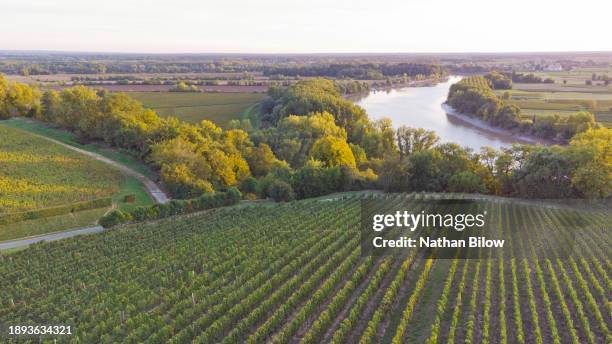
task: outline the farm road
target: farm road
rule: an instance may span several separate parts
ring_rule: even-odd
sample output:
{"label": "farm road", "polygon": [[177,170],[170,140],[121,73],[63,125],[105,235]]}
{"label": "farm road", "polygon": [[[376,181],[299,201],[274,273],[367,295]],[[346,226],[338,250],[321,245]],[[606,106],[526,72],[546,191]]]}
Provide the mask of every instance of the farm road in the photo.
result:
{"label": "farm road", "polygon": [[90,234],[100,232],[105,229],[101,226],[93,226],[84,228],[62,232],[54,233],[23,239],[14,240],[0,243],[0,251],[3,250],[19,248],[25,246],[42,241],[53,241],[71,237],[84,234]]}
{"label": "farm road", "polygon": [[144,175],[125,166],[117,162],[107,158],[99,154],[81,149],[48,137],[32,133],[31,134],[63,146],[67,148],[90,157],[94,159],[113,166],[127,175],[133,176],[143,183],[148,193],[149,193],[156,203],[167,203],[169,200],[168,196],[162,191],[156,183]]}
{"label": "farm road", "polygon": [[[129,168],[117,162],[107,158],[97,153],[91,152],[75,147],[45,136],[32,133],[31,134],[60,145],[77,152],[88,156],[94,159],[113,166],[127,175],[133,176],[142,182],[148,192],[156,203],[167,203],[169,200],[168,196],[160,189],[156,183],[144,175]],[[13,249],[25,246],[42,241],[53,241],[71,237],[84,234],[90,234],[100,232],[105,229],[100,226],[88,227],[43,235],[22,239],[8,241],[0,243],[0,250]]]}

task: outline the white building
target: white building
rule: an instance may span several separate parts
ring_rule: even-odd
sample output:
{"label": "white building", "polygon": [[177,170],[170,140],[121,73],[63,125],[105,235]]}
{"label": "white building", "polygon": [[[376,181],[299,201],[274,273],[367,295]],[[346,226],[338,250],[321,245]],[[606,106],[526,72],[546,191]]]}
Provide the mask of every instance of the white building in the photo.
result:
{"label": "white building", "polygon": [[546,66],[543,70],[546,71],[563,71],[563,69],[561,65],[557,63],[553,64],[550,64]]}

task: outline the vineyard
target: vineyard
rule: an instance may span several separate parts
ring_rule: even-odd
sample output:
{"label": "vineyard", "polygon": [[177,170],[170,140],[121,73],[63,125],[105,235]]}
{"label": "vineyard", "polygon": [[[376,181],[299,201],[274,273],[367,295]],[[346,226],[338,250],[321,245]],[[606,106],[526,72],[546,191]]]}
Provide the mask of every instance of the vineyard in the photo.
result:
{"label": "vineyard", "polygon": [[491,90],[491,87],[489,81],[485,78],[481,76],[470,76],[464,78],[460,81],[457,83],[464,86],[477,88]]}
{"label": "vineyard", "polygon": [[0,214],[56,206],[110,196],[118,191],[123,178],[120,172],[100,162],[94,161],[59,145],[51,144],[46,140],[7,126],[0,126]]}
{"label": "vineyard", "polygon": [[[380,206],[451,196],[436,194],[371,195],[366,194],[279,204],[246,205],[212,210],[203,213],[126,227],[92,235],[36,245],[15,253],[0,256],[0,324],[70,324],[75,328],[73,337],[57,337],[58,342],[149,343],[518,343],[609,343],[612,307],[610,300],[610,213],[603,211],[586,212],[561,207],[524,205],[499,199],[483,202],[492,215],[500,238],[505,238],[516,256],[481,251],[478,259],[423,259],[415,250],[401,259],[387,256],[362,256],[359,238],[361,197],[381,197]],[[552,245],[548,255],[538,255],[540,246],[552,235],[570,239],[574,244],[571,255]]]}

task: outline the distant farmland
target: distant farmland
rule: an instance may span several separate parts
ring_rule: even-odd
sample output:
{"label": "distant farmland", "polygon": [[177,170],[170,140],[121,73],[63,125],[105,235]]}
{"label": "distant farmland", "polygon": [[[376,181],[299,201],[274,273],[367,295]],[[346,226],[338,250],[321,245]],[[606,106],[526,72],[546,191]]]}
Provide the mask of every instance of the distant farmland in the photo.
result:
{"label": "distant farmland", "polygon": [[[544,78],[551,78],[555,80],[555,84],[514,84],[517,91],[513,91],[513,98],[532,94],[545,104],[523,107],[525,113],[529,115],[535,114],[541,109],[540,113],[546,115],[555,113],[562,116],[577,111],[589,111],[595,114],[596,120],[608,127],[612,127],[612,85],[605,85],[603,80],[593,80],[593,75],[601,77],[610,75],[612,68],[581,68],[569,71],[553,72],[540,72],[535,74]],[[530,92],[522,92],[517,90],[528,91]],[[587,85],[587,81],[592,83]]]}
{"label": "distant farmland", "polygon": [[230,120],[242,118],[244,113],[248,111],[265,97],[265,95],[256,93],[190,93],[168,92],[134,92],[129,95],[140,101],[146,106],[156,111],[162,117],[175,116],[182,120],[192,123],[196,123],[202,120],[209,120],[221,126],[226,125]]}
{"label": "distant farmland", "polygon": [[[515,84],[512,90],[508,91],[511,97],[509,102],[520,107],[524,116],[555,115],[566,116],[579,111],[587,111],[591,112],[595,115],[596,120],[609,127],[612,126],[612,89],[607,87],[599,86],[586,86],[583,79],[583,85],[564,85],[559,82],[555,84]],[[496,92],[500,97],[507,91],[498,89]]]}

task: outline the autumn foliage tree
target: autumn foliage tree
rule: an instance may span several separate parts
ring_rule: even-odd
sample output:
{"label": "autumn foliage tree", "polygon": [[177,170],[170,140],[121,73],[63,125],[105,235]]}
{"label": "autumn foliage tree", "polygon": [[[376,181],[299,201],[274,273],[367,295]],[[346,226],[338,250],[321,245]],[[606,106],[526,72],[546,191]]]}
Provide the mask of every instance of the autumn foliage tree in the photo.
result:
{"label": "autumn foliage tree", "polygon": [[310,154],[310,158],[321,161],[328,167],[340,166],[344,165],[345,166],[356,167],[356,161],[350,146],[344,140],[331,136],[327,136],[317,140],[312,147]]}

